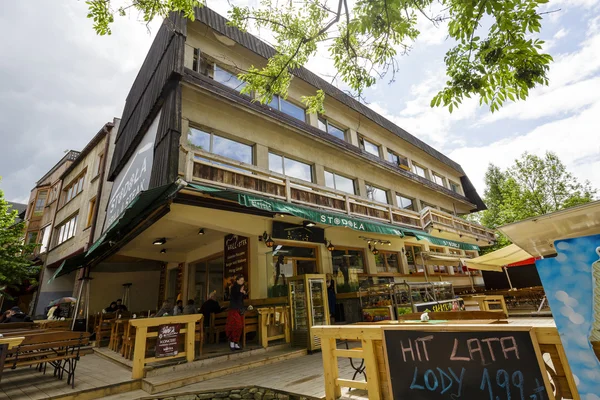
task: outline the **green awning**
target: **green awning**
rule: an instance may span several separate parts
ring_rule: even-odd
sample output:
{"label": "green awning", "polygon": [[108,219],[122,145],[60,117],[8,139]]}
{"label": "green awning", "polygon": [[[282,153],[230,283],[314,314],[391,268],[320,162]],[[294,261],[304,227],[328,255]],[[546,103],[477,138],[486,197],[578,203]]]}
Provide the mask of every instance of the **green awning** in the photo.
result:
{"label": "green awning", "polygon": [[390,224],[380,223],[352,217],[345,215],[297,205],[277,200],[269,199],[265,197],[246,194],[230,190],[223,190],[203,185],[193,184],[189,184],[189,187],[207,194],[230,200],[236,201],[241,205],[259,209],[275,213],[283,213],[293,215],[297,217],[317,223],[333,226],[347,227],[357,231],[383,234],[404,237],[403,230]]}
{"label": "green awning", "polygon": [[140,192],[129,204],[121,214],[106,230],[102,236],[85,252],[67,259],[63,262],[49,281],[49,283],[56,278],[70,273],[76,270],[84,267],[106,252],[110,242],[117,242],[128,232],[140,223],[156,210],[168,201],[180,190],[186,185],[178,181],[172,184],[166,185]]}
{"label": "green awning", "polygon": [[408,234],[414,236],[419,240],[426,240],[435,245],[449,247],[457,249],[475,251],[479,251],[480,249],[477,245],[445,239],[432,236],[426,233],[421,233],[417,231],[410,232],[405,232]]}

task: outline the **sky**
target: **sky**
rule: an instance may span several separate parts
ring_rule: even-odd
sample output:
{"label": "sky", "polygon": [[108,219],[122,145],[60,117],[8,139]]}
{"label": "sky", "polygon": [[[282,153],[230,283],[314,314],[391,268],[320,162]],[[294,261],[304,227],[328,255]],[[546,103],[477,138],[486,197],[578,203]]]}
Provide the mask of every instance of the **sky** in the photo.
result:
{"label": "sky", "polygon": [[[445,81],[444,54],[450,46],[443,26],[435,27],[425,20],[419,20],[420,35],[409,54],[398,58],[400,69],[393,83],[384,78],[364,94],[368,106],[459,163],[483,197],[484,175],[489,162],[506,169],[525,151],[542,156],[547,151],[555,152],[575,176],[600,189],[600,127],[596,118],[600,113],[600,0],[551,0],[542,11],[561,9],[544,17],[541,38],[546,41],[545,48],[555,59],[550,68],[550,85],[532,90],[528,101],[508,104],[498,112],[492,113],[476,101],[468,101],[452,114],[443,108],[432,109],[429,105],[431,98],[442,88]],[[0,175],[0,187],[9,201],[26,202],[35,183],[70,149],[81,150],[105,123],[121,116],[126,97],[160,24],[157,20],[146,26],[135,14],[116,18],[111,36],[96,36],[89,21],[85,2],[74,0],[30,0],[6,2],[0,14]],[[309,62],[308,68],[326,78],[332,75],[331,61],[320,55]],[[208,5],[223,13],[228,2],[209,0]],[[235,2],[253,4],[254,0]]]}

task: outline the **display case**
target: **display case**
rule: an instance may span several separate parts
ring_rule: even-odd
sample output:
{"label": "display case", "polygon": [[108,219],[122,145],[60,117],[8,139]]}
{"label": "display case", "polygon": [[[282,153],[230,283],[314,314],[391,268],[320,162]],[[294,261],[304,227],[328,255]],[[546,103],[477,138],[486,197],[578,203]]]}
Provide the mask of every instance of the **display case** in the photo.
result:
{"label": "display case", "polygon": [[424,312],[459,311],[464,310],[464,301],[460,298],[456,298],[454,293],[452,284],[449,282],[423,282],[415,283],[407,282],[409,289],[413,312]]}
{"label": "display case", "polygon": [[288,291],[292,323],[291,327],[292,345],[296,346],[305,347],[312,351],[320,349],[320,339],[313,334],[312,328],[316,326],[329,325],[330,320],[326,284],[326,276],[317,274],[307,274],[288,278]]}
{"label": "display case", "polygon": [[390,320],[394,320],[395,318],[394,310],[395,302],[393,297],[392,284],[377,284],[375,285],[371,285],[366,288],[359,288],[359,295],[362,318],[363,322],[376,322]]}

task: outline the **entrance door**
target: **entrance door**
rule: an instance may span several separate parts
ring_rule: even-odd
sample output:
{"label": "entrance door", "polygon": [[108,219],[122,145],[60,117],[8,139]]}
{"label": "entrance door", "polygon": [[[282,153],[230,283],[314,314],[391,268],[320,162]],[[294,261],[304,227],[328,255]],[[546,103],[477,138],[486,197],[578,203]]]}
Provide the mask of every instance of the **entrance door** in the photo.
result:
{"label": "entrance door", "polygon": [[223,258],[222,254],[219,254],[207,259],[199,261],[193,264],[195,268],[194,285],[194,299],[197,307],[199,307],[206,301],[207,297],[212,291],[216,291],[217,296],[217,300],[223,301]]}

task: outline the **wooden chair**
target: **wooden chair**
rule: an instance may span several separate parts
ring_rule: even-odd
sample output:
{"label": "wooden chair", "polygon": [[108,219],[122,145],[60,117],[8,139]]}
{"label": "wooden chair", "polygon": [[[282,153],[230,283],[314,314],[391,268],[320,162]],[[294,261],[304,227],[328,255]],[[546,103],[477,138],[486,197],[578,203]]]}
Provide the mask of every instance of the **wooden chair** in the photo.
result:
{"label": "wooden chair", "polygon": [[258,313],[255,309],[251,311],[246,311],[243,315],[243,322],[242,343],[242,347],[246,348],[246,338],[247,334],[254,332],[258,333]]}
{"label": "wooden chair", "polygon": [[225,332],[226,321],[228,312],[226,311],[224,312],[211,314],[210,320],[209,331],[208,333],[209,337],[209,342],[216,343],[218,344],[220,340],[220,334]]}
{"label": "wooden chair", "polygon": [[112,330],[112,326],[116,318],[116,313],[107,313],[98,315],[97,324],[95,328],[96,340],[96,347],[100,347],[102,340],[106,339],[110,339],[110,337]]}

